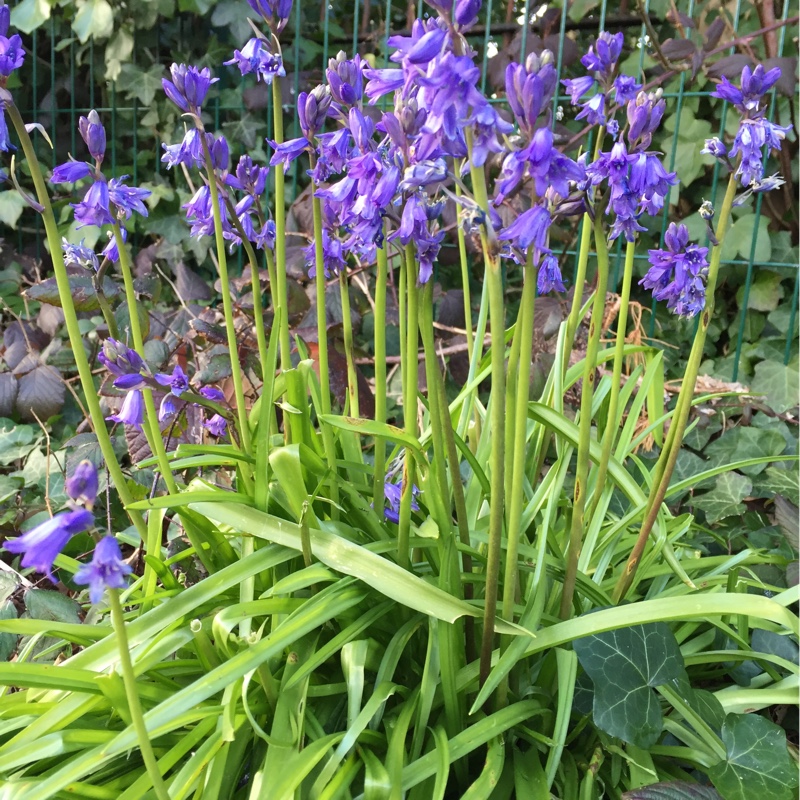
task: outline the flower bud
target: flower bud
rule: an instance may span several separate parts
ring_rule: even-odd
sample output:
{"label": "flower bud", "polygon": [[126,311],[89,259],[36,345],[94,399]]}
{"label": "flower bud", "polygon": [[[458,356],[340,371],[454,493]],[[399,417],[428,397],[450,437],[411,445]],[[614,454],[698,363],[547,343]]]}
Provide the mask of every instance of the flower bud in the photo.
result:
{"label": "flower bud", "polygon": [[102,161],[106,147],[106,134],[96,109],[89,112],[88,117],[80,117],[79,122],[79,131],[89,150],[92,157],[98,161]]}
{"label": "flower bud", "polygon": [[90,461],[84,459],[78,465],[71,476],[65,482],[66,491],[71,500],[80,504],[91,507],[96,499],[98,488],[98,478],[96,469]]}
{"label": "flower bud", "polygon": [[457,0],[456,2],[454,15],[456,24],[463,30],[472,26],[477,20],[481,5],[481,0]]}

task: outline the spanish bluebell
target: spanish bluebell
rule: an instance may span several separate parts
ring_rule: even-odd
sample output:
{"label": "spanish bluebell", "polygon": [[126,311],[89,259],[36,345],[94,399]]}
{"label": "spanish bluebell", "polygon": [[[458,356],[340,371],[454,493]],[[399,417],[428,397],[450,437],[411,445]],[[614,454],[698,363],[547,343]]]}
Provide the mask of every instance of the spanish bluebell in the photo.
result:
{"label": "spanish bluebell", "polygon": [[90,460],[82,460],[65,482],[65,489],[68,497],[75,503],[90,507],[95,503],[99,487],[97,470]]}
{"label": "spanish bluebell", "polygon": [[254,37],[249,40],[241,50],[234,50],[233,58],[223,63],[227,65],[237,65],[242,75],[254,74],[257,80],[269,85],[277,77],[282,77],[286,74],[281,55],[271,52],[267,43],[264,39]]}
{"label": "spanish bluebell", "polygon": [[124,589],[127,585],[127,577],[132,571],[132,567],[122,560],[122,554],[116,539],[112,536],[105,536],[96,545],[92,560],[89,564],[82,565],[75,574],[74,580],[77,585],[89,585],[89,595],[91,603],[96,604],[100,602],[106,589]]}
{"label": "spanish bluebell", "polygon": [[169,99],[173,102],[183,111],[198,114],[212,84],[218,81],[218,78],[213,78],[210,69],[206,67],[201,69],[194,66],[173,63],[170,68],[170,72],[172,80],[162,79],[162,86]]}
{"label": "spanish bluebell", "polygon": [[142,395],[140,389],[133,389],[128,391],[124,398],[121,408],[117,413],[107,417],[108,420],[141,429],[144,416],[144,407]]}
{"label": "spanish bluebell", "polygon": [[80,267],[97,271],[99,268],[99,263],[95,250],[84,245],[84,240],[81,240],[80,244],[71,244],[66,238],[62,238],[62,248],[65,265],[69,267]]}

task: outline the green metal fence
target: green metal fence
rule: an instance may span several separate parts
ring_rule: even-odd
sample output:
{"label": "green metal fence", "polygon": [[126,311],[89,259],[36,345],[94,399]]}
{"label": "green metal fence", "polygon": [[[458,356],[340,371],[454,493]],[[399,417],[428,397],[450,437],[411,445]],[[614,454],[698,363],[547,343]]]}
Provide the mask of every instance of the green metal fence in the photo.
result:
{"label": "green metal fence", "polygon": [[[55,163],[76,147],[78,116],[96,107],[108,126],[111,173],[130,173],[134,183],[160,172],[160,136],[169,136],[148,108],[126,98],[117,83],[104,80],[103,57],[106,45],[90,39],[86,44],[63,36],[68,23],[57,8],[52,17],[32,33],[24,85],[15,89],[26,118],[44,123],[57,147],[48,157]],[[377,3],[364,0],[319,3],[295,0],[292,18],[283,36],[287,73],[284,114],[289,122],[288,131],[297,135],[297,122],[291,100],[306,83],[319,81],[328,58],[340,49],[372,54],[379,65],[388,61],[387,37],[406,28],[410,17],[426,13],[424,4]],[[565,62],[567,38],[575,40],[582,51],[599,29],[623,30],[628,44],[639,48],[639,71],[649,63],[649,33],[635,3],[578,1],[585,14],[566,0],[541,5],[537,0],[485,0],[480,23],[471,33],[471,42],[482,58],[484,90],[492,59],[518,39],[521,59],[539,42],[546,22],[550,26],[559,78],[572,73]],[[249,9],[243,0],[220,0],[210,3],[208,15],[179,12],[145,30],[134,30],[130,63],[146,63],[151,80],[160,64],[167,65],[177,59],[212,61],[221,80],[221,91],[209,109],[218,128],[245,115],[270,125],[270,106],[248,110],[243,89],[251,84],[239,78],[212,55],[227,53],[244,42],[236,39],[232,25],[214,25],[214,13],[222,8],[243,14]],[[751,289],[762,265],[756,261],[758,239],[754,234],[749,256],[723,260],[723,268],[746,269],[738,324],[731,380],[738,378]],[[721,5],[683,0],[675,6],[690,19],[720,12],[736,38],[745,19],[748,34],[753,32],[755,4],[740,0]],[[665,96],[677,115],[671,150],[665,153],[667,165],[674,170],[678,157],[682,111],[693,98],[706,96],[706,91],[697,91],[687,70],[666,83]],[[770,260],[768,269],[782,273],[791,284],[784,361],[788,364],[793,354],[798,300],[798,265],[794,259]],[[680,26],[664,20],[672,4],[663,0],[644,0],[642,9],[659,38],[676,37]],[[777,57],[785,56],[797,29],[788,0],[783,0],[770,34],[777,38]],[[25,217],[19,233],[18,247],[42,246],[35,217]],[[554,121],[563,115],[565,122],[573,117],[566,95],[554,98]],[[707,199],[714,202],[719,194],[720,164],[714,165]],[[720,137],[724,133],[729,116],[726,102],[715,105]],[[296,163],[290,184],[295,195],[302,187],[304,176]],[[622,247],[618,242],[611,287],[616,287],[622,259]],[[764,195],[758,195],[754,208],[756,233],[764,210]],[[661,234],[675,215],[675,207],[667,206],[660,218]],[[764,55],[761,36],[746,44],[756,57]],[[564,258],[577,260],[578,240],[564,250]],[[773,89],[769,112],[774,119],[780,98]],[[656,314],[652,314],[649,334],[653,336]],[[636,255],[640,261],[648,258],[645,250]],[[650,83],[662,83],[657,75]],[[502,93],[492,99],[503,102]]]}

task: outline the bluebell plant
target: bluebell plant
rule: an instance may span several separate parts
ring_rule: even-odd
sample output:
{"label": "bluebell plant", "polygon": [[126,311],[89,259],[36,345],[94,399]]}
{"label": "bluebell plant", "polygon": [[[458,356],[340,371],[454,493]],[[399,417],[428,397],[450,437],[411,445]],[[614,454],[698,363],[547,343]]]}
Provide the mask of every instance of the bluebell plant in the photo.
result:
{"label": "bluebell plant", "polygon": [[[98,358],[115,390],[124,394],[118,410],[105,418],[93,395],[89,411],[105,456],[114,455],[105,421],[143,430],[169,494],[178,495],[165,434],[190,403],[205,407],[207,435],[224,440],[236,463],[237,490],[263,511],[270,509],[270,451],[277,439],[324,454],[335,522],[342,463],[362,458],[356,468],[373,473],[372,502],[378,515],[397,525],[395,559],[410,570],[412,513],[429,514],[442,533],[466,517],[461,483],[458,450],[477,399],[477,376],[486,329],[491,335],[491,398],[485,420],[493,435],[484,466],[489,484],[481,680],[491,667],[498,596],[502,587],[502,616],[514,622],[518,539],[530,473],[523,448],[505,448],[527,429],[535,297],[568,289],[553,235],[566,219],[580,219],[581,242],[557,385],[563,381],[586,288],[594,291],[582,388],[575,487],[560,608],[562,617],[571,616],[585,521],[599,501],[616,431],[604,427],[594,495],[588,493],[593,391],[607,287],[609,242],[624,241],[626,256],[608,418],[616,418],[635,250],[642,236],[673,203],[678,180],[652,142],[667,107],[661,92],[619,69],[626,43],[624,34],[602,32],[580,61],[585,74],[561,81],[578,119],[593,127],[594,147],[579,153],[565,152],[554,133],[554,102],[560,90],[555,56],[544,49],[506,67],[504,113],[480,89],[481,73],[467,35],[478,19],[480,0],[427,0],[431,12],[414,21],[409,34],[389,37],[391,67],[377,68],[358,55],[338,54],[327,63],[324,83],[296,96],[299,136],[285,140],[281,113],[273,114],[269,164],[258,164],[249,153],[235,154],[225,136],[206,130],[203,109],[218,80],[211,68],[174,63],[162,87],[186,126],[160,156],[166,167],[189,170],[200,179],[184,209],[192,237],[214,237],[231,370],[232,401],[217,386],[202,386],[188,365],[175,363],[170,372],[157,372],[147,363],[137,313],[130,313],[129,329],[107,337]],[[699,319],[686,377],[656,470],[639,538],[614,595],[619,602],[628,591],[675,467],[711,315],[722,246],[734,203],[781,185],[779,176],[764,176],[765,155],[779,151],[790,128],[767,120],[764,101],[781,70],[744,67],[739,88],[724,77],[713,96],[733,105],[741,120],[732,144],[713,138],[702,149],[730,168],[729,186],[719,210],[705,204],[699,211],[713,229],[707,244],[691,242],[686,225],[672,221],[663,237],[664,248],[652,248],[642,286],[677,316]],[[129,310],[136,307],[125,224],[135,214],[147,217],[149,191],[107,174],[106,132],[98,111],[80,118],[78,129],[88,157],[68,159],[53,170],[50,183],[81,194],[72,207],[76,227],[95,226],[111,234],[102,251],[61,240],[28,133],[5,83],[25,59],[20,35],[8,37],[9,7],[1,6],[0,19],[0,150],[11,150],[8,115],[28,158],[47,229],[73,348],[87,395],[95,393],[66,279],[66,266],[96,274],[114,263],[122,275]],[[326,281],[339,281],[348,376],[347,415],[360,417],[348,285],[353,268],[375,268],[375,356],[386,353],[385,324],[389,263],[396,272],[401,316],[401,370],[405,444],[419,440],[419,337],[423,339],[427,389],[426,418],[431,437],[425,453],[407,445],[401,462],[387,470],[385,444],[398,431],[386,425],[386,364],[376,365],[375,451],[373,463],[334,442],[327,344]],[[485,289],[472,354],[464,424],[453,425],[433,342],[433,283],[446,234],[447,205],[455,211],[461,239],[473,237],[482,257]],[[286,277],[284,173],[299,160],[312,186],[313,235],[304,250],[307,272],[316,284],[318,364],[308,401],[293,382]],[[74,534],[93,529],[97,476],[83,464],[67,481],[70,508],[5,545],[23,556],[22,565],[52,577],[53,561]],[[247,0],[264,26],[224,63],[246,78],[269,85],[276,110],[282,108],[280,78],[286,74],[279,40],[291,14],[292,0]],[[263,394],[251,408],[246,401],[226,256],[241,249],[250,267]],[[106,591],[115,603],[131,572],[112,534],[97,543],[93,559],[74,575],[97,603]],[[522,272],[522,300],[507,348],[502,269]],[[320,436],[293,428],[293,411],[303,402],[314,404]],[[259,276],[261,258],[267,263],[275,325],[267,334]],[[117,463],[111,476],[126,506],[134,506]],[[591,242],[597,261],[596,285],[585,286]],[[249,578],[240,589],[242,603],[254,599],[254,582]],[[280,432],[273,402],[281,391],[284,426]],[[133,507],[132,521],[145,539],[144,520]],[[241,537],[241,554],[252,552],[252,538]],[[147,765],[161,798],[157,765]],[[284,380],[275,385],[278,351]],[[163,395],[156,410],[153,392]],[[465,530],[464,552],[472,545]]]}

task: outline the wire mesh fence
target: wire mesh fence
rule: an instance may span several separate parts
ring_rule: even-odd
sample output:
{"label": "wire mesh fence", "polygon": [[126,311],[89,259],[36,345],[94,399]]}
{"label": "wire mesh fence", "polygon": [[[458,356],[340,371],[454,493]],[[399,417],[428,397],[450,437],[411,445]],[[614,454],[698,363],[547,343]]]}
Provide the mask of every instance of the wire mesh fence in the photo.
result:
{"label": "wire mesh fence", "polygon": [[[773,3],[640,0],[639,4],[627,2],[485,0],[480,21],[469,34],[482,66],[482,88],[493,102],[504,104],[502,74],[507,63],[546,48],[553,51],[559,79],[573,75],[580,54],[599,30],[624,31],[629,52],[626,70],[641,76],[646,88],[662,87],[669,109],[660,141],[669,168],[690,181],[689,204],[675,196],[649,228],[655,247],[672,219],[698,219],[695,212],[701,198],[716,202],[725,176],[718,160],[697,160],[703,134],[723,136],[732,119],[724,102],[708,104],[709,77],[739,70],[746,59],[779,61],[795,87],[797,21],[788,0]],[[271,127],[272,108],[263,87],[254,86],[222,64],[247,36],[249,7],[244,0],[180,4],[178,12],[167,3],[165,14],[137,20],[134,16],[150,3],[129,6],[133,21],[118,12],[104,38],[77,30],[70,5],[50,10],[50,17],[36,25],[28,19],[32,0],[23,0],[15,11],[32,29],[26,81],[13,89],[25,117],[44,126],[55,146],[50,153],[40,141],[42,158],[55,164],[77,148],[77,118],[96,107],[110,132],[107,163],[112,174],[129,174],[136,185],[143,180],[172,181],[160,164],[161,142],[169,140],[179,120],[169,116],[161,99],[160,78],[173,60],[209,64],[220,78],[216,95],[208,106],[212,125],[225,131],[234,143],[266,158],[264,139]],[[407,31],[414,17],[426,13],[424,3],[358,0],[321,4],[296,0],[284,37],[284,113],[290,135],[300,135],[293,100],[302,90],[322,80],[327,59],[341,50],[360,54],[379,67],[388,64],[390,36]],[[740,243],[723,254],[723,269],[744,274],[736,297],[740,311],[727,330],[729,379],[738,380],[751,310],[760,306],[751,299],[766,267],[783,294],[781,326],[785,325],[784,364],[793,357],[798,302],[797,215],[791,158],[788,154],[787,184],[777,202],[761,193],[741,226]],[[562,144],[572,149],[592,147],[579,123],[574,122],[567,94],[555,96],[551,121]],[[18,226],[17,246],[41,255],[42,241],[36,216],[23,214]],[[773,89],[769,117],[785,125],[794,119],[792,100]],[[577,228],[563,242],[562,257],[567,275],[580,247]],[[295,161],[288,186],[295,198],[307,182],[303,167]],[[724,21],[724,33],[709,47],[708,31],[714,18]],[[617,242],[611,288],[615,288],[621,271],[622,246]],[[655,335],[656,313],[654,307],[647,334]],[[636,253],[641,264],[647,260],[646,247]],[[692,231],[701,239],[706,229],[697,224]],[[138,233],[160,233],[158,225]]]}

